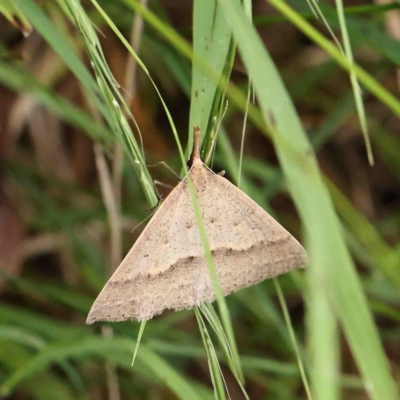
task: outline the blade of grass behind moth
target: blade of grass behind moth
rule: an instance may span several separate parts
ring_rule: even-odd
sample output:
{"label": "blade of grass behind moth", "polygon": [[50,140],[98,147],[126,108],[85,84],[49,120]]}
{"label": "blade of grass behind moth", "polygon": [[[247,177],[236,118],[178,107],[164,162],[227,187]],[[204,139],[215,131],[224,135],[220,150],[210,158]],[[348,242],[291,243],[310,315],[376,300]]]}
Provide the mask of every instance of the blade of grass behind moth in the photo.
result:
{"label": "blade of grass behind moth", "polygon": [[[147,21],[151,23],[155,29],[164,29],[163,33],[165,34],[173,45],[179,49],[181,47],[185,47],[185,51],[181,50],[186,56],[191,55],[191,52],[186,47],[186,43],[182,39],[177,37],[171,32],[167,32],[168,27],[165,27],[161,21],[157,20],[155,16],[148,11],[139,7],[134,8],[143,13]],[[229,159],[224,161],[230,164],[229,172],[237,183],[237,168],[233,151],[229,151]],[[235,47],[232,46],[233,42],[231,41],[230,49],[225,64],[223,75],[228,76],[228,71],[231,71]],[[226,146],[228,143],[228,139],[223,127],[221,125],[220,130],[222,135],[221,140]],[[210,78],[209,70],[208,72],[203,64],[199,69],[203,72],[204,76]],[[203,149],[207,152],[210,145],[206,145],[207,137],[203,138]],[[248,193],[247,184],[244,181],[242,184],[244,192]],[[185,88],[191,84],[184,81],[183,84]],[[214,110],[214,105],[219,103],[213,100],[213,108]],[[248,110],[248,102],[246,102],[245,110]],[[182,81],[182,76],[179,77],[178,81]],[[223,102],[220,102],[220,107],[223,107]],[[222,76],[219,84],[219,86],[222,82]],[[132,6],[136,3],[130,3]],[[217,92],[214,98],[217,98]],[[213,111],[211,115],[216,114]],[[195,62],[196,66],[199,62]],[[226,68],[230,65],[230,69]],[[227,155],[225,151],[225,159]],[[227,77],[226,80],[228,82]]]}
{"label": "blade of grass behind moth", "polygon": [[310,374],[311,378],[313,395],[318,399],[336,399],[341,398],[338,378],[340,373],[339,353],[337,335],[337,324],[332,309],[325,292],[325,287],[320,284],[320,279],[324,279],[320,266],[311,263],[308,268],[314,270],[309,274],[308,281],[308,290],[305,299],[307,312],[306,316],[307,338],[309,354],[309,358],[312,369]]}
{"label": "blade of grass behind moth", "polygon": [[[284,317],[290,337],[296,356],[300,373],[307,396],[308,399],[311,400],[312,398],[311,393],[308,382],[303,363],[298,346],[294,330],[287,307],[287,305],[277,278],[273,278],[274,285],[276,289],[281,307],[284,315]],[[330,397],[324,397],[327,398],[332,398]]]}
{"label": "blade of grass behind moth", "polygon": [[[221,126],[220,129],[219,143],[223,154],[224,165],[229,172],[234,181],[237,182],[238,178],[237,179],[238,170],[236,166],[237,162],[233,151],[223,126]],[[165,43],[161,44],[156,43],[157,52],[163,52],[168,55],[168,61],[175,60],[178,65],[170,68],[176,79],[181,83],[182,89],[187,95],[189,93],[187,88],[190,87],[189,77],[186,77],[186,67],[183,75],[181,70],[178,70],[180,64],[182,69],[182,59],[178,59],[178,55],[170,50]],[[251,191],[251,197],[258,200],[256,201],[271,214],[272,212],[266,203],[262,201],[264,197],[262,194],[249,188],[247,179],[243,178],[242,181],[242,190],[249,194]],[[209,147],[204,143],[207,139],[206,136],[203,140],[203,144],[206,152]],[[262,177],[265,177],[265,168],[261,170]],[[224,118],[228,119],[228,116]]]}
{"label": "blade of grass behind moth", "polygon": [[222,126],[222,123],[228,109],[228,103],[226,100],[226,91],[232,70],[236,52],[236,42],[231,38],[223,70],[219,82],[213,84],[216,88],[212,104],[209,118],[207,128],[204,134],[202,152],[202,160],[208,165],[213,165],[209,163],[213,160],[213,155],[215,152],[218,133]]}
{"label": "blade of grass behind moth", "polygon": [[225,392],[225,388],[228,394],[229,398],[230,398],[227,386],[221,370],[217,356],[213,345],[206,326],[199,310],[201,306],[195,308],[195,314],[201,335],[203,343],[204,348],[206,352],[207,359],[211,378],[214,390],[215,399],[226,400]]}
{"label": "blade of grass behind moth", "polygon": [[208,63],[218,76],[222,76],[225,64],[227,59],[230,46],[231,36],[231,30],[215,0],[197,0],[194,2],[193,19],[193,47],[192,70],[192,80],[190,110],[189,121],[189,137],[187,149],[187,157],[189,155],[193,145],[193,126],[199,126],[203,137],[207,135],[211,120],[216,116],[213,112],[212,107],[217,91],[220,91],[217,84],[205,74],[195,61],[199,58]]}
{"label": "blade of grass behind moth", "polygon": [[[333,209],[331,200],[323,183],[315,157],[290,99],[279,75],[263,44],[241,8],[226,0],[219,0],[224,10],[229,16],[228,21],[234,28],[234,33],[244,62],[252,77],[264,119],[272,134],[279,159],[289,185],[290,191],[306,229],[311,267],[306,271],[312,284],[311,274],[316,274],[317,265],[324,277],[318,284],[324,286],[331,305],[343,325],[345,334],[366,383],[366,388],[373,399],[398,399],[397,389],[390,373],[389,366],[356,271],[344,242],[338,219]],[[279,10],[289,8],[278,0],[269,0],[275,5],[279,3]],[[321,349],[320,354],[324,358],[332,353]],[[312,334],[319,335],[320,331],[315,329]],[[271,124],[271,112],[274,118]]]}

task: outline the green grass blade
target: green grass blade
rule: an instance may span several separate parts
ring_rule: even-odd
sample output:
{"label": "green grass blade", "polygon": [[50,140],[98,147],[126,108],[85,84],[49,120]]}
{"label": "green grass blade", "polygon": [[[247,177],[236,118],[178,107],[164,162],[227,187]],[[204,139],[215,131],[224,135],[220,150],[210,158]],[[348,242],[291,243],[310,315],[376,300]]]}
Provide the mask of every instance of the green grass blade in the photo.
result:
{"label": "green grass blade", "polygon": [[199,126],[203,136],[208,134],[208,128],[213,117],[212,112],[213,101],[218,87],[204,72],[197,64],[195,60],[199,58],[207,62],[217,75],[221,75],[228,55],[229,46],[231,39],[231,30],[226,22],[222,13],[215,0],[198,0],[194,2],[193,21],[193,50],[194,60],[192,64],[192,79],[190,109],[189,122],[189,139],[187,149],[187,156],[189,156],[193,143],[193,130],[194,126]]}
{"label": "green grass blade", "polygon": [[[285,300],[282,291],[277,278],[273,278],[274,285],[278,294],[279,301],[281,305],[287,328],[289,332],[290,339],[298,361],[298,365],[300,373],[306,393],[308,399],[310,400],[312,399],[311,392],[309,386],[308,381],[303,364],[297,342],[293,327],[291,323],[290,317]],[[333,398],[331,397],[325,397],[328,398]]]}
{"label": "green grass blade", "polygon": [[341,398],[340,394],[339,367],[339,355],[338,328],[332,308],[326,295],[325,286],[320,285],[320,280],[325,278],[323,269],[315,264],[311,264],[308,268],[313,269],[309,274],[308,281],[307,302],[308,310],[307,319],[309,342],[309,349],[311,369],[310,373],[311,377],[313,393],[316,399],[337,399]]}
{"label": "green grass blade", "polygon": [[144,330],[145,329],[146,321],[142,321],[140,325],[140,327],[137,339],[131,365],[133,367],[137,354]]}
{"label": "green grass blade", "polygon": [[351,67],[349,73],[356,105],[357,112],[361,126],[362,132],[364,136],[364,140],[366,145],[366,149],[369,162],[371,166],[374,164],[374,159],[373,157],[366,119],[365,111],[362,99],[361,89],[357,81],[357,78],[354,69],[354,61],[348,32],[345,20],[344,12],[343,8],[343,4],[341,0],[336,0],[336,5],[338,14],[342,37],[344,43],[345,55]]}
{"label": "green grass blade", "polygon": [[[360,283],[343,240],[338,221],[333,209],[331,201],[322,182],[316,161],[290,99],[277,72],[262,43],[241,9],[236,7],[227,0],[219,0],[233,29],[244,62],[253,80],[255,89],[265,121],[272,133],[278,156],[291,192],[307,232],[311,267],[308,271],[309,277],[319,268],[323,271],[323,278],[319,284],[325,288],[331,304],[337,316],[342,322],[346,336],[353,351],[355,358],[366,383],[366,388],[373,399],[398,399],[396,386],[389,372],[389,367]],[[279,4],[280,9],[288,7],[274,0],[273,5]],[[318,329],[312,329],[312,335],[319,335]]]}

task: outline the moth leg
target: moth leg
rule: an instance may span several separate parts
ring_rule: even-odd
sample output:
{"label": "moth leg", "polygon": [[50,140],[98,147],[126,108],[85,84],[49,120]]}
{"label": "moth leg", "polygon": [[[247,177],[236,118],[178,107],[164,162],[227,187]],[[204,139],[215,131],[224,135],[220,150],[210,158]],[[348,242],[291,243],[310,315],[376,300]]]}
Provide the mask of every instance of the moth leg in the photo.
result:
{"label": "moth leg", "polygon": [[165,183],[155,180],[153,180],[154,188],[155,192],[157,196],[158,201],[156,206],[154,207],[158,207],[160,203],[163,199],[162,200],[162,195],[158,192],[157,187],[158,186],[164,187],[173,190],[171,189],[175,188]]}
{"label": "moth leg", "polygon": [[224,176],[226,171],[224,170],[223,170],[219,172],[215,175],[218,175],[222,177]]}
{"label": "moth leg", "polygon": [[181,177],[165,162],[163,161],[161,161],[155,164],[150,165],[144,164],[146,165],[141,164],[138,162],[136,162],[137,164],[148,167],[155,167],[159,165],[161,165],[165,167],[167,169],[180,181],[181,181]]}
{"label": "moth leg", "polygon": [[168,184],[161,182],[157,180],[152,181],[154,182],[154,184],[159,186],[167,188],[172,190],[173,188],[174,190],[174,187]]}

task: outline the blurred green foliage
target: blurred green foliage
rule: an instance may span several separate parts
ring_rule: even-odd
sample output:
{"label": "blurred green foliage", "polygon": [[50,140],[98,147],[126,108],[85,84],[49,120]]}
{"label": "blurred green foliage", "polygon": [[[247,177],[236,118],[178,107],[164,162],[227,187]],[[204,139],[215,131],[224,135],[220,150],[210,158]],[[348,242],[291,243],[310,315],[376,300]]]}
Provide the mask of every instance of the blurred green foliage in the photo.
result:
{"label": "blurred green foliage", "polygon": [[[253,4],[255,30],[249,17],[252,4],[221,0],[196,3],[192,21],[192,5],[150,1],[148,8],[133,0],[80,3],[74,0],[37,4],[31,0],[20,0],[18,11],[34,28],[31,38],[15,40],[16,27],[4,32],[0,64],[3,139],[0,148],[5,168],[2,177],[0,243],[2,301],[0,305],[0,393],[23,399],[171,398],[192,399],[226,398],[225,385],[232,399],[245,397],[239,383],[243,372],[248,397],[254,399],[310,399],[306,389],[309,383],[314,399],[357,398],[398,399],[400,298],[399,191],[400,147],[398,84],[396,74],[399,60],[397,40],[391,36],[391,24],[399,19],[396,2],[386,5],[362,5],[344,10],[358,78],[364,87],[364,102],[376,167],[370,169],[346,70],[353,69],[347,58],[323,38],[324,25],[316,23],[307,7],[275,1]],[[130,233],[150,212],[156,201],[152,175],[167,181],[171,177],[159,168],[148,170],[143,164],[165,160],[178,172],[183,164],[175,149],[191,143],[191,124],[201,124],[206,131],[206,152],[212,144],[212,133],[227,98],[230,105],[219,131],[213,169],[224,169],[234,183],[241,173],[240,187],[306,244],[312,262],[306,272],[295,271],[227,297],[228,312],[220,307],[220,314],[207,307],[200,311],[168,312],[146,324],[133,368],[131,362],[140,325],[134,322],[85,326],[85,318],[92,302],[115,267],[112,257],[116,228],[126,254],[142,227]],[[94,164],[93,144],[107,162],[120,221],[116,226],[104,197],[104,184]],[[128,58],[136,54],[129,44],[130,33],[140,24],[139,14],[145,23],[136,61],[142,69],[135,70],[136,87],[133,98],[127,95]],[[330,27],[340,36],[335,10],[327,6],[320,7]],[[243,122],[248,117],[242,168],[239,172],[239,153]],[[203,42],[202,35],[214,27],[219,35]],[[206,89],[206,95],[196,103],[197,84]],[[258,100],[245,106],[249,87]],[[118,145],[126,154],[119,168]],[[18,60],[19,47],[26,48],[23,60]],[[275,147],[263,140],[259,132],[264,133]]]}

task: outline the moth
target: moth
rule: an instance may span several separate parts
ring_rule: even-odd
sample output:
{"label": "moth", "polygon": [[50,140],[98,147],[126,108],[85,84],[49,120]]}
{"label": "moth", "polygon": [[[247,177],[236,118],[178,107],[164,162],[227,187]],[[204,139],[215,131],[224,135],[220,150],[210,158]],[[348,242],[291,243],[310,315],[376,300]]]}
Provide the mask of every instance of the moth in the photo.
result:
{"label": "moth", "polygon": [[[87,318],[88,324],[98,321],[148,320],[168,309],[178,310],[191,308],[204,302],[212,302],[216,297],[205,257],[186,177],[177,185],[163,202],[113,275],[106,284],[94,303]],[[188,174],[193,183],[199,205],[219,284],[225,296],[239,290],[284,273],[296,267],[304,267],[307,263],[307,254],[297,240],[255,202],[238,188],[223,177],[210,171],[203,163],[200,157],[201,130],[195,128],[193,152],[189,161],[190,169]]]}

